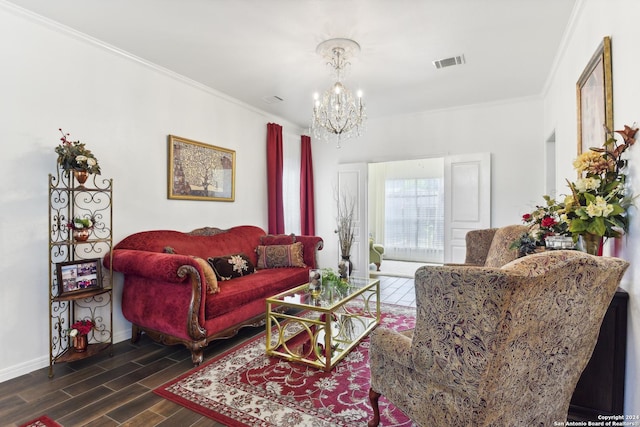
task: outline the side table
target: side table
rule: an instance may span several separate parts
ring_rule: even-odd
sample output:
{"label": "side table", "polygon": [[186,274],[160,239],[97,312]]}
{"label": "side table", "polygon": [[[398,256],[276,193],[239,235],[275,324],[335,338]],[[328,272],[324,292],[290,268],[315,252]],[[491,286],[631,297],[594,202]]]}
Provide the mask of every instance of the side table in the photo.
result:
{"label": "side table", "polygon": [[627,292],[618,288],[603,320],[598,339],[591,358],[576,386],[570,405],[568,416],[569,421],[598,421],[598,415],[622,415],[624,408],[624,399],[627,323],[627,308],[629,296]]}

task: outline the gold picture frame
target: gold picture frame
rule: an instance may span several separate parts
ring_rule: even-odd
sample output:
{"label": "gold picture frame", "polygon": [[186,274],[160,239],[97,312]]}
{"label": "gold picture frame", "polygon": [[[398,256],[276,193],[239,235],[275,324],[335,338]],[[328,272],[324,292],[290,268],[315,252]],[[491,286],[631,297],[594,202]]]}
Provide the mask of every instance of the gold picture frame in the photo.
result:
{"label": "gold picture frame", "polygon": [[219,201],[233,202],[235,198],[235,151],[172,135],[168,135],[168,199]]}
{"label": "gold picture frame", "polygon": [[613,126],[613,106],[611,40],[607,35],[603,40],[582,73],[576,85],[577,99],[578,134],[577,149],[578,155],[586,151],[591,147],[601,147],[606,141],[607,136],[605,128],[611,130]]}

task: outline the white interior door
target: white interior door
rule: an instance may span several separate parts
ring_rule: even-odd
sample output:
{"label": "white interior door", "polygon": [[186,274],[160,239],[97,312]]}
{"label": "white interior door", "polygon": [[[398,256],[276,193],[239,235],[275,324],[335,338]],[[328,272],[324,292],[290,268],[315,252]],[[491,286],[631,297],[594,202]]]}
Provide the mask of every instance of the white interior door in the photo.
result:
{"label": "white interior door", "polygon": [[491,157],[490,153],[481,153],[468,155],[450,156],[445,158],[445,212],[444,225],[445,229],[444,244],[445,248],[444,259],[445,263],[457,263],[464,262],[466,250],[465,239],[467,231],[474,229],[490,228],[491,224]]}
{"label": "white interior door", "polygon": [[340,164],[338,167],[338,202],[338,206],[342,205],[340,199],[342,197],[352,197],[355,203],[354,212],[354,240],[351,251],[351,260],[353,264],[353,271],[352,275],[360,277],[368,277],[369,273],[368,264],[368,238],[367,209],[368,205],[367,196],[367,178],[368,167],[366,163],[357,163],[353,164]]}

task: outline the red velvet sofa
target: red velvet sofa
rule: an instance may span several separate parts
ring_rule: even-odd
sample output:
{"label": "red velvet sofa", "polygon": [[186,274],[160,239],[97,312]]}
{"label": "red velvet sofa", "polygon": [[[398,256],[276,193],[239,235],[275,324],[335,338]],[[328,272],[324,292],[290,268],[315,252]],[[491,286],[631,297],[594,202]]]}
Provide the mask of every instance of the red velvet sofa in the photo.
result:
{"label": "red velvet sofa", "polygon": [[[184,344],[191,351],[194,364],[199,365],[203,359],[203,348],[214,339],[232,337],[242,326],[257,326],[264,324],[265,298],[294,287],[308,282],[308,269],[317,267],[317,251],[322,249],[323,243],[321,237],[287,235],[269,236],[258,226],[239,226],[224,230],[208,227],[187,233],[165,230],[139,232],[127,237],[113,247],[113,270],[124,274],[124,286],[122,300],[122,310],[124,317],[132,323],[132,342],[137,341],[143,331],[153,339],[164,344]],[[205,260],[209,258],[242,253],[256,266],[258,261],[256,250],[259,245],[286,245],[293,241],[302,243],[305,267],[262,268],[253,273],[225,281],[218,281],[218,293],[210,293],[205,276],[206,270],[194,256]],[[109,257],[104,257],[108,268]]]}

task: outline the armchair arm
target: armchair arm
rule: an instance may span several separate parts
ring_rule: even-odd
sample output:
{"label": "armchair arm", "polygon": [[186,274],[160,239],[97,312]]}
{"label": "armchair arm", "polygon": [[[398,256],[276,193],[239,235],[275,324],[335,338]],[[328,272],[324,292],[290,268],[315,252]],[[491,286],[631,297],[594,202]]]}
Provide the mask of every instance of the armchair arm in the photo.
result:
{"label": "armchair arm", "polygon": [[461,263],[445,263],[444,266],[453,267],[475,267],[479,268],[484,266],[481,265],[471,264]]}
{"label": "armchair arm", "polygon": [[408,368],[413,368],[413,364],[411,352],[411,337],[406,334],[382,327],[379,327],[372,332],[371,336],[370,353],[374,353],[383,355],[385,359],[391,360]]}
{"label": "armchair arm", "polygon": [[384,254],[384,247],[380,244],[375,244],[375,242],[372,246],[372,249],[379,254],[382,255]]}

